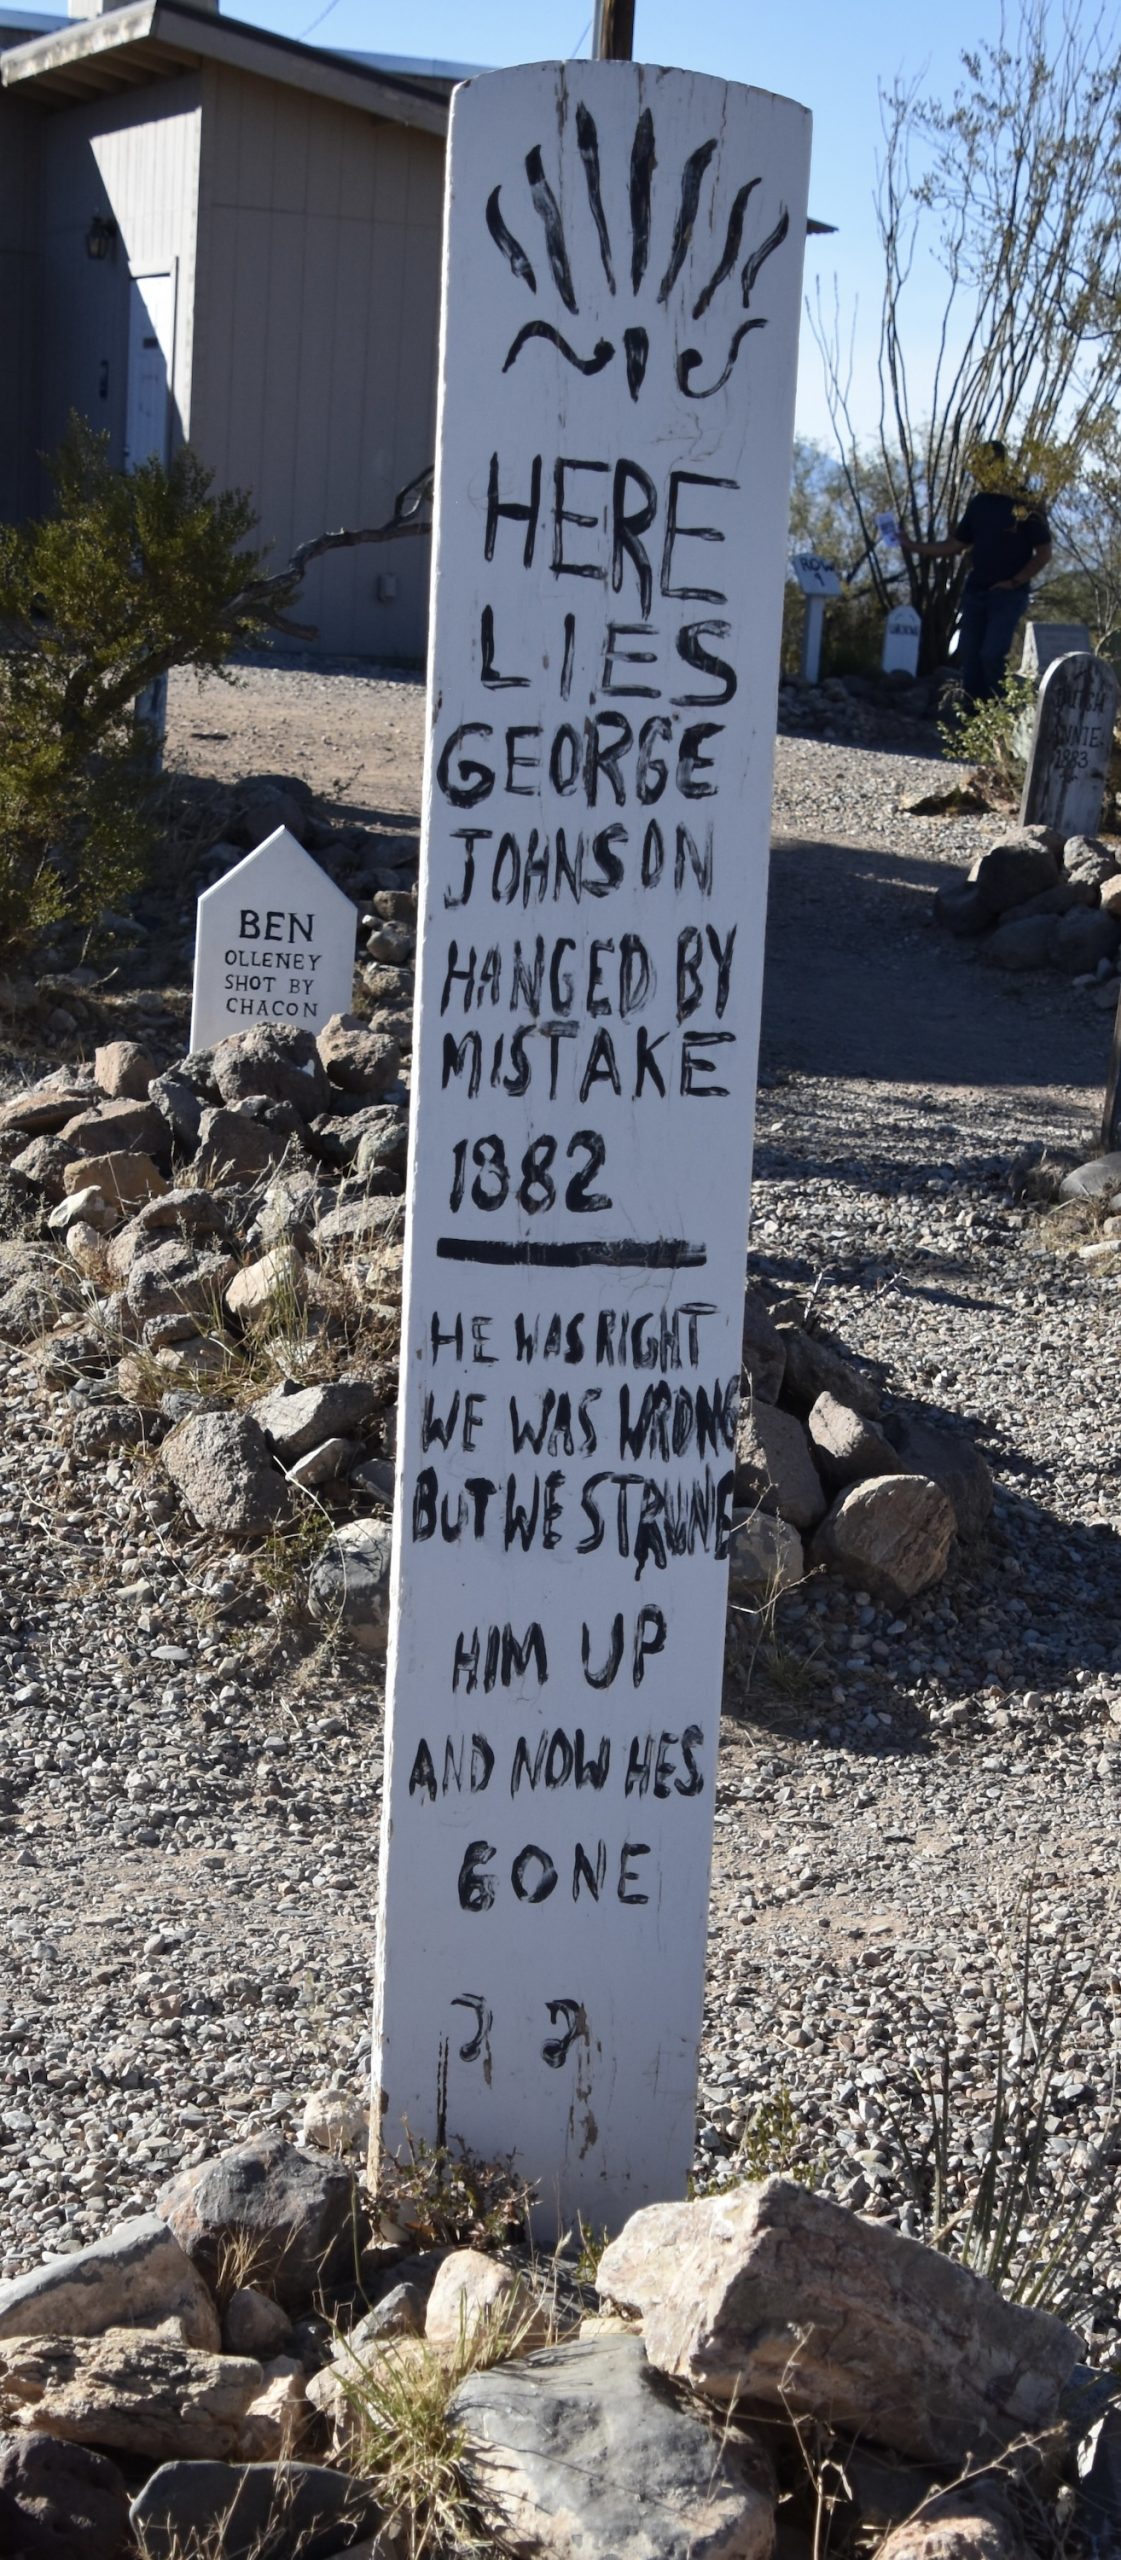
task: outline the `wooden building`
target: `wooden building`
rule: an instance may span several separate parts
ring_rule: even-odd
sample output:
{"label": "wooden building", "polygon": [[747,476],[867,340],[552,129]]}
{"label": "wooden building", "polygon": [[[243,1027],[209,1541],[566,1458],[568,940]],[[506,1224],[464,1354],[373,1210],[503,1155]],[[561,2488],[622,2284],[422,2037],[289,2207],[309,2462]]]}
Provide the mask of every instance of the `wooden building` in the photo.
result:
{"label": "wooden building", "polygon": [[[124,466],[187,439],[224,485],[249,489],[277,565],[299,542],[331,525],[377,522],[433,452],[443,166],[450,79],[319,50],[236,23],[194,0],[142,0],[65,22],[21,17],[9,1],[0,13],[0,317],[8,359],[0,370],[0,519],[27,514],[44,498],[42,464],[74,410],[108,432],[112,457]],[[326,652],[415,661],[424,649],[428,546],[403,542],[398,549],[337,554],[310,572],[299,607]]]}

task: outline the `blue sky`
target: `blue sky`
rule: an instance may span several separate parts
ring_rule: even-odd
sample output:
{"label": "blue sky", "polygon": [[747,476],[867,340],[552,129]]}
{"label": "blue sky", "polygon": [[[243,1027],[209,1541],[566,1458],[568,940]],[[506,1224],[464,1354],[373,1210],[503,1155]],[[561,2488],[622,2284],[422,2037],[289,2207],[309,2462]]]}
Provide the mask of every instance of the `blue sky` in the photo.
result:
{"label": "blue sky", "polygon": [[[956,85],[962,48],[998,35],[1001,0],[942,0],[939,8],[910,14],[882,0],[796,0],[753,10],[740,0],[636,0],[635,58],[713,73],[790,95],[811,108],[815,124],[811,210],[839,226],[837,238],[807,243],[807,288],[812,297],[817,280],[831,305],[835,276],[846,321],[858,313],[852,402],[860,432],[870,432],[877,414],[875,357],[880,276],[872,210],[879,118],[877,87],[901,74],[948,99]],[[591,0],[432,0],[413,0],[409,12],[373,0],[223,0],[224,13],[285,34],[339,47],[471,62],[489,67],[588,52]],[[820,359],[807,326],[803,329],[797,424],[802,432],[829,441]],[[933,341],[938,275],[929,260],[919,270],[913,302],[913,356],[921,376],[925,351]]]}

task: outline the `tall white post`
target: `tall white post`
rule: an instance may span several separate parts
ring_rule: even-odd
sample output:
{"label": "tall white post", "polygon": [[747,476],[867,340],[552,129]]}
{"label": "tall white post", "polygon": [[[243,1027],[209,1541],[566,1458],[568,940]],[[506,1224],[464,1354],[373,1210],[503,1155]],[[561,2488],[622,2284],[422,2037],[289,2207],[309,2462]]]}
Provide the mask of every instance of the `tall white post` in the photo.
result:
{"label": "tall white post", "polygon": [[543,2222],[617,2224],[643,2201],[682,2193],[691,2155],[721,1681],[787,506],[810,125],[799,105],[709,79],[618,62],[527,67],[470,82],[454,98],[449,162],[417,1025],[376,2006],[375,2121],[389,2150],[418,2135],[513,2159],[541,2189]]}

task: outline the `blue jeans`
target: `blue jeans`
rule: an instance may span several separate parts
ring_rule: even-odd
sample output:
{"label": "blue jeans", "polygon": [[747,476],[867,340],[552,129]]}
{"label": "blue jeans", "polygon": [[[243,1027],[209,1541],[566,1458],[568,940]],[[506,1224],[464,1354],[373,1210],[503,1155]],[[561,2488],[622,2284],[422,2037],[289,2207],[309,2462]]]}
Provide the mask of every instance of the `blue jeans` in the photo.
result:
{"label": "blue jeans", "polygon": [[999,691],[1014,634],[1027,606],[1030,591],[1025,587],[966,590],[962,600],[958,666],[967,706],[992,698]]}

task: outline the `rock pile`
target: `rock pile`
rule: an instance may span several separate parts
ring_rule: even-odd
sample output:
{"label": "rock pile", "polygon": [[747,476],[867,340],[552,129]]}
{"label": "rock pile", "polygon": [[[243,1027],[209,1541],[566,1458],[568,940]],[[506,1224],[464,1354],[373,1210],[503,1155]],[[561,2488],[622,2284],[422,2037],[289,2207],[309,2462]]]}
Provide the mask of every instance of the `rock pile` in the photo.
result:
{"label": "rock pile", "polygon": [[807,1566],[825,1568],[891,1606],[900,1607],[944,1576],[954,1539],[976,1539],[992,1509],[992,1478],[987,1462],[969,1439],[899,1413],[883,1413],[880,1380],[867,1365],[858,1368],[802,1324],[780,1300],[773,1311],[759,1287],[746,1291],[743,1348],[744,1390],[735,1437],[735,1494],[739,1507],[732,1536],[730,1589],[733,1603],[759,1606],[800,1580]]}
{"label": "rock pile", "polygon": [[[0,1106],[0,1154],[32,1235],[0,1244],[0,1338],[35,1343],[43,1377],[64,1397],[71,1443],[82,1457],[157,1448],[168,1502],[201,1531],[231,1541],[259,1540],[292,1524],[309,1494],[331,1525],[311,1566],[305,1599],[313,1621],[343,1626],[369,1651],[383,1647],[387,1623],[408,1101],[401,1056],[409,1037],[404,1021],[335,1016],[317,1038],[286,1026],[245,1029],[161,1072],[139,1044],[121,1039],[96,1049],[92,1068],[60,1068]],[[754,1605],[802,1578],[807,1559],[898,1607],[943,1576],[954,1537],[975,1537],[992,1503],[988,1467],[967,1443],[894,1414],[882,1416],[880,1384],[752,1287],[745,1300],[741,1414],[723,1416],[738,1509],[732,1552],[734,1598]],[[396,960],[377,957],[367,975],[404,979],[412,930],[389,917],[371,939],[392,939]]]}
{"label": "rock pile", "polygon": [[[249,2143],[173,2180],[154,2213],[124,2224],[94,2247],[0,2288],[0,2537],[27,2560],[169,2560],[196,2548],[229,2560],[386,2560],[412,2546],[400,2530],[406,2427],[397,2432],[397,2501],[382,2469],[371,2411],[444,2379],[442,2489],[469,2529],[505,2551],[583,2560],[771,2560],[780,2500],[784,2560],[809,2560],[824,2483],[838,2537],[901,2560],[1015,2560],[1041,2528],[1069,2522],[1081,2444],[1110,2428],[1115,2379],[1085,2373],[1076,2336],[1049,2313],[1012,2304],[951,2259],[775,2175],[724,2196],[640,2210],[601,2256],[594,2291],[571,2262],[507,2244],[495,2254],[448,2239],[422,2248],[387,2230],[378,2205],[344,2162],[272,2138]],[[1095,2457],[1080,2494],[1086,2521],[1115,2523],[1105,2465]],[[438,2450],[430,2416],[413,2488],[422,2522]]]}
{"label": "rock pile", "polygon": [[169,1492],[199,1528],[235,1539],[257,1537],[290,1519],[304,1490],[339,1518],[356,1571],[340,1573],[338,1553],[313,1586],[313,1605],[340,1611],[371,1644],[384,1634],[408,1111],[400,1037],[356,1018],[336,1016],[319,1036],[263,1025],[232,1036],[162,1072],[136,1042],[118,1041],[96,1050],[92,1069],[60,1069],[0,1106],[0,1141],[14,1198],[41,1234],[0,1243],[0,1335],[39,1343],[44,1376],[66,1396],[73,1444],[84,1456],[157,1445]]}
{"label": "rock pile", "polygon": [[1043,969],[1056,970],[1099,990],[1102,1007],[1116,1003],[1118,959],[1121,954],[1121,846],[1081,836],[1065,840],[1045,827],[1030,827],[997,840],[971,862],[963,881],[935,893],[934,912],[938,921],[959,938],[977,941],[984,965],[1015,972]]}

